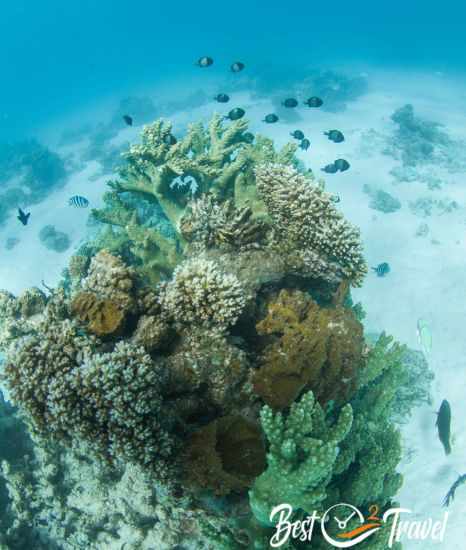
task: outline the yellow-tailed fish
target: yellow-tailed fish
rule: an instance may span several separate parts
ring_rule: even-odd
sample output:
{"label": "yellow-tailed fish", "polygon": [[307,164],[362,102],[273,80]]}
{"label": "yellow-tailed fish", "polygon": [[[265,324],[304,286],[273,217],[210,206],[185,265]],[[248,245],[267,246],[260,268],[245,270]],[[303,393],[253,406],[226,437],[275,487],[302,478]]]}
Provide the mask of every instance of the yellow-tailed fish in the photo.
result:
{"label": "yellow-tailed fish", "polygon": [[419,343],[423,352],[426,356],[430,355],[432,348],[432,336],[431,331],[429,325],[426,321],[421,318],[417,322],[417,334]]}

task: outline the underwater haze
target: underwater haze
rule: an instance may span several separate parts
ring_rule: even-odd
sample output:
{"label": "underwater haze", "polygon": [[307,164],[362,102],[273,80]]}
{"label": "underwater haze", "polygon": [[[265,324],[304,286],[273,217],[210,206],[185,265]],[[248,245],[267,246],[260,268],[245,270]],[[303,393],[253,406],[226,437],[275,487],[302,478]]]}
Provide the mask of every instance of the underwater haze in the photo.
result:
{"label": "underwater haze", "polygon": [[466,531],[466,340],[463,333],[466,314],[466,43],[464,2],[266,2],[32,1],[16,0],[1,6],[0,32],[0,550],[323,550],[354,547],[359,550],[464,550]]}

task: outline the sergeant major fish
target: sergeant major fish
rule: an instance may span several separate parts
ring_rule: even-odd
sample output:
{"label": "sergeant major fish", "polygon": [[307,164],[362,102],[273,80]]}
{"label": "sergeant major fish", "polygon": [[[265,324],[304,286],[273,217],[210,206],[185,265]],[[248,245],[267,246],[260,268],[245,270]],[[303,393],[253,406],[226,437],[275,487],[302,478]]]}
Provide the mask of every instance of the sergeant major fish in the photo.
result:
{"label": "sergeant major fish", "polygon": [[89,206],[89,202],[87,198],[84,197],[79,195],[76,195],[71,197],[68,201],[68,205],[77,208],[86,208]]}
{"label": "sergeant major fish", "polygon": [[383,262],[374,267],[370,268],[375,272],[378,277],[383,277],[390,273],[390,267],[388,263],[387,262]]}

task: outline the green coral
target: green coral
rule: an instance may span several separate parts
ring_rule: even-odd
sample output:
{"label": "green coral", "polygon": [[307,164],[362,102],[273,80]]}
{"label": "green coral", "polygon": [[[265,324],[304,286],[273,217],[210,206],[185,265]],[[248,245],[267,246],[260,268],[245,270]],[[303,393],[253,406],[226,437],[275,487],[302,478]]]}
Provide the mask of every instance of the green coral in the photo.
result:
{"label": "green coral", "polygon": [[332,477],[332,471],[338,455],[338,446],[348,433],[351,427],[353,416],[351,405],[347,404],[341,410],[337,421],[331,425],[320,405],[316,402],[312,392],[308,392],[297,402],[292,405],[288,416],[278,413],[274,414],[270,407],[264,406],[261,412],[261,424],[271,446],[267,455],[268,467],[256,480],[249,494],[251,508],[256,518],[263,524],[268,524],[271,509],[278,503],[286,502],[296,510],[300,509],[310,512],[326,498],[325,487]]}

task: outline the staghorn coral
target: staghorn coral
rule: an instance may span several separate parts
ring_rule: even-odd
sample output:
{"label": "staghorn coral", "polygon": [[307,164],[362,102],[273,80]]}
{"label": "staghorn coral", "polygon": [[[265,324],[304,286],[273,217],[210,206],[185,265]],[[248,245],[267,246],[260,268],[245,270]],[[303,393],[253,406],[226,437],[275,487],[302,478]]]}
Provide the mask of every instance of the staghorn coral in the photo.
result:
{"label": "staghorn coral", "polygon": [[253,481],[265,469],[265,449],[261,432],[257,425],[238,415],[231,415],[222,417],[211,422],[193,434],[190,439],[183,459],[188,483],[211,489],[216,495],[225,495],[233,491],[241,492],[250,487]]}
{"label": "staghorn coral", "polygon": [[325,488],[332,476],[332,471],[338,455],[338,446],[348,433],[352,425],[353,417],[351,405],[347,404],[341,410],[335,423],[331,424],[320,406],[315,400],[312,392],[308,392],[297,402],[291,406],[289,414],[285,417],[280,413],[274,414],[271,408],[264,406],[261,411],[261,423],[270,445],[267,455],[267,469],[258,477],[249,493],[250,505],[254,515],[261,524],[269,525],[270,510],[278,503],[286,502],[296,510],[301,509],[311,513],[326,497]]}
{"label": "staghorn coral", "polygon": [[367,266],[362,254],[362,248],[358,230],[347,222],[336,208],[328,194],[310,178],[306,177],[290,167],[278,165],[261,165],[256,168],[256,179],[258,192],[267,207],[267,211],[271,218],[277,239],[290,248],[296,258],[297,270],[311,277],[320,278],[332,282],[338,282],[347,278],[356,286],[360,285],[367,271]]}
{"label": "staghorn coral", "polygon": [[188,260],[176,268],[172,280],[165,287],[161,297],[162,309],[180,325],[189,325],[193,324],[225,330],[236,322],[246,303],[246,296],[237,278],[233,275],[222,272],[213,261],[201,257]]}
{"label": "staghorn coral", "polygon": [[282,290],[276,299],[269,303],[266,317],[255,326],[259,334],[266,336],[267,344],[261,354],[260,367],[253,375],[254,391],[270,406],[275,409],[282,409],[289,406],[304,389],[311,389],[318,400],[323,404],[330,400],[346,402],[355,392],[362,363],[363,332],[361,324],[355,317],[351,310],[340,307],[328,308],[321,308],[307,295],[301,291]]}

